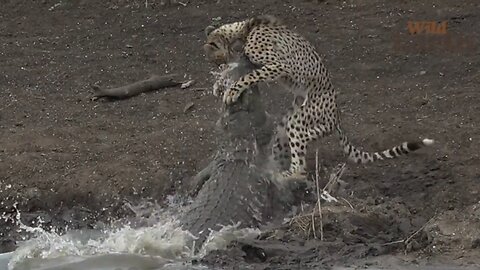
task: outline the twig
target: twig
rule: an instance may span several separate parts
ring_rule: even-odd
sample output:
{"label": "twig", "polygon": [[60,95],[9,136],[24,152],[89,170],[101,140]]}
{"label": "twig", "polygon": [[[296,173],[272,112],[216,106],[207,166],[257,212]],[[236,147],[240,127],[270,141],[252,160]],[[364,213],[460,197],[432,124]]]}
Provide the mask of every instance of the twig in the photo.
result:
{"label": "twig", "polygon": [[323,229],[323,220],[321,202],[320,192],[319,183],[319,170],[318,153],[318,149],[316,149],[316,177],[315,175],[317,197],[317,201],[319,213],[320,223],[320,238],[322,242],[324,240]]}
{"label": "twig", "polygon": [[401,243],[405,243],[405,242],[404,238],[403,240],[399,240],[386,243],[385,243],[380,246],[387,246]]}
{"label": "twig", "polygon": [[[289,222],[290,226],[294,225],[298,228],[303,231],[305,235],[310,235],[310,230],[313,230],[313,234],[314,238],[317,238],[316,231],[317,227],[315,217],[316,213],[316,209],[318,209],[318,215],[319,219],[320,240],[324,242],[324,235],[323,214],[321,200],[322,198],[328,202],[332,201],[337,202],[339,201],[329,194],[327,190],[331,190],[330,185],[334,185],[335,183],[339,181],[345,170],[346,164],[340,164],[335,168],[339,168],[339,169],[330,174],[329,180],[326,186],[321,190],[319,184],[320,173],[318,153],[318,149],[317,148],[315,157],[316,159],[316,167],[315,182],[316,186],[317,200],[316,204],[313,208],[313,210],[311,210],[306,213],[302,202],[301,207],[301,213],[292,218]],[[347,202],[351,209],[355,209],[346,199],[341,198]]]}
{"label": "twig", "polygon": [[312,223],[313,236],[316,240],[317,237],[316,235],[315,220],[315,211],[312,211],[311,215]]}
{"label": "twig", "polygon": [[345,201],[349,206],[353,211],[354,209],[354,208],[350,202],[346,199],[342,197],[340,198]]}
{"label": "twig", "polygon": [[423,230],[424,230],[427,225],[436,217],[434,215],[433,217],[428,220],[428,221],[412,234],[408,237],[404,239],[390,242],[382,244],[382,246],[386,246],[391,245],[402,243],[406,245],[419,233]]}
{"label": "twig", "polygon": [[428,220],[425,224],[416,231],[414,233],[404,240],[404,241],[407,245],[409,241],[410,242],[413,238],[414,237],[426,227],[435,217],[434,215],[433,217]]}
{"label": "twig", "polygon": [[339,167],[341,167],[335,172],[330,174],[330,176],[329,180],[323,189],[323,191],[328,191],[326,192],[330,193],[333,186],[342,176],[344,172],[346,167],[346,163],[342,163]]}

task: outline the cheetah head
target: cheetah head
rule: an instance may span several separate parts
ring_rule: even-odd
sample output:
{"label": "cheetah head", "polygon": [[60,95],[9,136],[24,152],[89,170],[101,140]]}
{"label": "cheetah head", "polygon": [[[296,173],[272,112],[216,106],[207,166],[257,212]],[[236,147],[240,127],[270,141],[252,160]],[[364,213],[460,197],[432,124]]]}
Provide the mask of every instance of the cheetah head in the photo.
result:
{"label": "cheetah head", "polygon": [[221,28],[216,29],[212,26],[208,26],[205,30],[206,37],[206,42],[203,46],[204,51],[208,60],[218,65],[225,64],[234,61],[235,56],[240,55],[237,53],[243,50],[243,42],[238,39],[231,41],[227,39],[227,35],[223,32]]}

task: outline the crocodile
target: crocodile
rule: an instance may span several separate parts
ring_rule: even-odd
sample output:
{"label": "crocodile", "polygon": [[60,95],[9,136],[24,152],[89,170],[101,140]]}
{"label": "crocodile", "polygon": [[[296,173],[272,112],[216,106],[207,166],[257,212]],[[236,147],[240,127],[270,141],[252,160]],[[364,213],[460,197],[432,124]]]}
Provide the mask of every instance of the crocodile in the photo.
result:
{"label": "crocodile", "polygon": [[[271,141],[273,133],[273,121],[268,117],[256,86],[252,86],[249,90],[242,94],[240,101],[225,107],[216,126],[220,140],[218,149],[211,163],[194,177],[194,192],[196,196],[192,203],[180,218],[182,228],[189,231],[197,237],[195,247],[199,247],[207,238],[211,230],[218,230],[224,225],[239,224],[239,228],[247,227],[254,228],[284,217],[284,213],[290,209],[294,199],[292,190],[295,184],[284,185],[275,181],[272,176],[270,153],[271,153]],[[244,57],[240,56],[230,63],[231,69],[227,74],[234,80],[256,67]]]}

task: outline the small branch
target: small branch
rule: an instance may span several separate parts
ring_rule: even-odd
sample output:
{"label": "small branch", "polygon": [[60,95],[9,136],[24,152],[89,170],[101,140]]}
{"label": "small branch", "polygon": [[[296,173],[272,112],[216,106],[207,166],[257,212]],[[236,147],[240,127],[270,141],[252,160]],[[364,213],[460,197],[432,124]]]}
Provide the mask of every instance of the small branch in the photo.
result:
{"label": "small branch", "polygon": [[321,203],[320,191],[319,184],[319,168],[318,153],[318,149],[316,149],[316,175],[315,179],[316,183],[317,201],[319,213],[320,223],[320,238],[322,242],[324,240],[323,227],[323,219]]}
{"label": "small branch", "polygon": [[426,227],[427,226],[433,221],[436,216],[434,216],[431,218],[422,226],[407,238],[403,241],[407,244],[419,233],[425,229]]}
{"label": "small branch", "polygon": [[405,240],[396,240],[398,241],[394,241],[382,244],[381,246],[388,246],[398,244],[405,243]]}
{"label": "small branch", "polygon": [[343,174],[345,170],[346,163],[344,163],[337,165],[338,169],[330,174],[330,176],[329,180],[323,189],[321,194],[321,198],[328,202],[334,201],[337,202],[339,200],[331,195],[334,187],[338,185],[341,180],[340,179]]}
{"label": "small branch", "polygon": [[354,209],[354,208],[352,204],[346,199],[342,197],[340,198],[345,201],[349,206],[353,211]]}
{"label": "small branch", "polygon": [[181,85],[181,82],[174,80],[175,75],[169,75],[163,76],[153,75],[148,79],[140,81],[127,85],[115,88],[104,89],[95,84],[91,86],[95,93],[94,94],[93,99],[95,100],[103,97],[107,97],[121,99],[127,98],[138,95],[142,93],[160,89],[170,87]]}
{"label": "small branch", "polygon": [[336,170],[330,174],[329,180],[323,189],[324,192],[331,193],[333,189],[333,188],[338,182],[342,176],[345,171],[346,167],[346,163],[342,163],[338,165],[337,164]]}
{"label": "small branch", "polygon": [[311,216],[312,220],[312,224],[313,236],[316,240],[317,238],[316,234],[315,221],[315,211],[312,211]]}
{"label": "small branch", "polygon": [[[434,216],[428,220],[425,224],[418,229],[408,237],[404,239],[390,242],[382,244],[382,246],[386,246],[403,243],[404,245],[408,245],[411,240],[419,233],[425,229],[434,219],[437,216]],[[406,250],[405,251],[406,253]]]}

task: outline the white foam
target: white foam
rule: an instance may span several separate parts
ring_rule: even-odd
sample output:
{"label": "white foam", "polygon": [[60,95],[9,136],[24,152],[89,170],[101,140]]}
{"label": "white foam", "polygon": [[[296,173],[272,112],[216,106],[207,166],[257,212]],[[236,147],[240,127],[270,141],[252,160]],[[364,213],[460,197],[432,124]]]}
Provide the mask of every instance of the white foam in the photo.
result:
{"label": "white foam", "polygon": [[[225,226],[218,231],[212,231],[198,253],[194,254],[194,245],[196,237],[189,232],[181,229],[179,222],[172,212],[181,212],[176,205],[174,210],[157,209],[158,205],[151,205],[155,207],[147,218],[151,219],[153,215],[157,221],[153,225],[150,219],[150,226],[135,228],[127,224],[116,228],[110,228],[99,231],[90,230],[72,231],[62,234],[52,231],[46,231],[41,226],[35,227],[27,226],[19,222],[20,229],[33,234],[32,238],[21,243],[11,256],[8,269],[13,270],[16,265],[20,265],[25,261],[33,259],[61,261],[68,257],[69,263],[73,260],[82,260],[91,257],[115,254],[152,256],[163,260],[180,261],[187,259],[200,258],[207,254],[212,250],[225,249],[232,240],[257,236],[261,231],[254,229],[238,229],[239,224]],[[128,206],[139,215],[145,215],[148,211],[145,206]],[[16,220],[20,221],[20,213],[18,212]]]}
{"label": "white foam", "polygon": [[241,239],[253,238],[259,235],[262,232],[258,229],[249,228],[237,229],[240,223],[233,225],[224,226],[218,231],[212,231],[199,252],[198,257],[202,257],[214,250],[221,250],[226,249],[228,244],[234,240]]}

